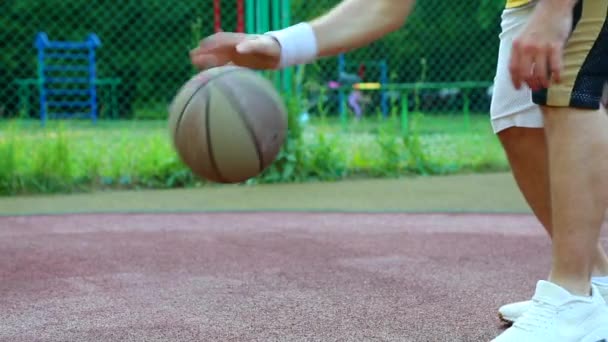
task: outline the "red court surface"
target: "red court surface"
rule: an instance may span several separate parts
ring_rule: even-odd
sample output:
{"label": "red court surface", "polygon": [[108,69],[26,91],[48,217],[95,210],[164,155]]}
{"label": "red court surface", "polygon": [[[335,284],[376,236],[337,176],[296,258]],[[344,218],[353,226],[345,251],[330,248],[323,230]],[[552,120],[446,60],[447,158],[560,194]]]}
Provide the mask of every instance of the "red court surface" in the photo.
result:
{"label": "red court surface", "polygon": [[504,329],[496,317],[496,308],[505,302],[526,299],[531,295],[537,280],[547,275],[549,264],[549,241],[531,215],[261,213],[208,213],[204,214],[89,215],[0,217],[0,341],[7,341],[445,341],[488,341]]}

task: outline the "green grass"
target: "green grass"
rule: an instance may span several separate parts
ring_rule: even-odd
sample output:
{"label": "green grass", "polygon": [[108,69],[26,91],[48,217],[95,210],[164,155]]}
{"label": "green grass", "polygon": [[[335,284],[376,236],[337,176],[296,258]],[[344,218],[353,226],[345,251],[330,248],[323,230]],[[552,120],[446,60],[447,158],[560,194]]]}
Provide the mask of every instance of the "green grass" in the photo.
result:
{"label": "green grass", "polygon": [[[369,118],[358,121],[350,120],[345,127],[340,124],[339,118],[312,119],[306,135],[308,141],[314,141],[321,134],[339,139],[338,148],[342,150],[340,154],[347,155],[349,169],[371,171],[371,174],[380,176],[387,173],[387,163],[391,157],[397,165],[395,170],[401,170],[416,157],[422,159],[427,167],[424,171],[418,167],[413,167],[417,173],[427,173],[436,174],[472,171],[507,170],[507,163],[500,144],[491,129],[489,118],[484,115],[471,115],[469,121],[465,121],[464,116],[451,114],[435,115],[412,115],[409,123],[411,138],[409,146],[396,142],[401,132],[399,119],[393,118],[382,120],[375,118]],[[419,144],[416,151],[412,151],[415,144]]]}
{"label": "green grass", "polygon": [[[6,121],[0,121],[0,194],[48,193],[86,191],[110,188],[170,188],[196,186],[205,183],[192,175],[179,160],[170,143],[166,120],[116,121],[101,121],[94,125],[89,121],[52,121],[44,128],[36,121]],[[410,135],[405,139],[399,136],[399,121],[391,120],[382,122],[374,119],[349,123],[346,130],[334,119],[328,119],[324,122],[313,120],[302,128],[302,136],[290,139],[274,165],[250,183],[301,182],[315,180],[332,180],[361,177],[395,177],[410,174],[445,174],[502,170],[507,170],[507,164],[499,142],[491,131],[487,117],[477,115],[471,117],[470,125],[465,124],[462,116],[418,116],[412,116]]]}

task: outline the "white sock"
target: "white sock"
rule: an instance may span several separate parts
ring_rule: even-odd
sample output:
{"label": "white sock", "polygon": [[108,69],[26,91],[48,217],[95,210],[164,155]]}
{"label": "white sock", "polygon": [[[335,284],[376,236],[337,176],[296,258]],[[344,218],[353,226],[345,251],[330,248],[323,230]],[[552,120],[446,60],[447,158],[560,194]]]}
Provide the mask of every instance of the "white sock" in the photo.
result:
{"label": "white sock", "polygon": [[608,276],[605,276],[601,277],[592,277],[592,279],[591,279],[594,284],[604,286],[608,286]]}

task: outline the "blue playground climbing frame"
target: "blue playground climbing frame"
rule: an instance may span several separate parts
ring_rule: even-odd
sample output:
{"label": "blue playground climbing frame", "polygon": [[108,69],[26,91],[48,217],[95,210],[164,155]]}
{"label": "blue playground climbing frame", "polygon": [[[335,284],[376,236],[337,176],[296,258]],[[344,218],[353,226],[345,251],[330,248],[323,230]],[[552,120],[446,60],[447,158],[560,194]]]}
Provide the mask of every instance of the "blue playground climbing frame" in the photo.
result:
{"label": "blue playground climbing frame", "polygon": [[50,41],[46,33],[42,32],[37,34],[35,41],[38,59],[38,81],[40,96],[40,114],[43,126],[48,118],[89,118],[95,123],[97,119],[98,111],[96,83],[96,49],[102,44],[96,34],[89,34],[86,40],[81,42],[63,41]]}

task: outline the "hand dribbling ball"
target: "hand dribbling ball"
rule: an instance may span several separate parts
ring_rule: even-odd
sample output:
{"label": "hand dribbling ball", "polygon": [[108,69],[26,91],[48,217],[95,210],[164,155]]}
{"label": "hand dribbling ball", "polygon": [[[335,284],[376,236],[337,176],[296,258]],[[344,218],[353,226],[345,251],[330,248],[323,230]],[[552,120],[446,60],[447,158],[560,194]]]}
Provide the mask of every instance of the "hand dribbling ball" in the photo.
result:
{"label": "hand dribbling ball", "polygon": [[252,70],[235,66],[223,66],[202,71],[186,82],[174,97],[169,109],[169,128],[173,144],[181,160],[199,177],[217,183],[240,183],[258,175],[274,162],[285,140],[287,133],[287,111],[284,102],[270,81]]}

